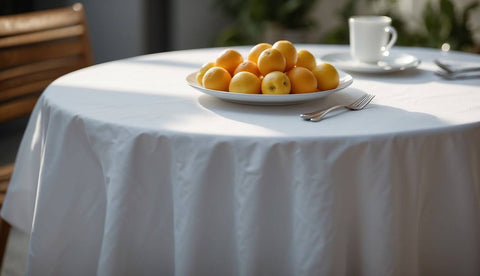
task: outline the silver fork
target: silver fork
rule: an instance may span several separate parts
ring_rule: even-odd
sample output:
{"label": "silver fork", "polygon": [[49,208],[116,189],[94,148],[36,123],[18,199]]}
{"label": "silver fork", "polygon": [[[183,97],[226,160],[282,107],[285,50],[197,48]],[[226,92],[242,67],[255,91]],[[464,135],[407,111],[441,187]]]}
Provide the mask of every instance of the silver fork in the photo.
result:
{"label": "silver fork", "polygon": [[469,79],[480,78],[480,74],[478,73],[466,74],[465,72],[464,74],[458,73],[451,73],[440,71],[436,71],[438,72],[434,72],[434,74],[447,80],[454,80]]}
{"label": "silver fork", "polygon": [[473,66],[461,68],[457,68],[455,69],[453,68],[449,65],[440,61],[441,60],[436,59],[435,58],[434,63],[449,74],[456,74],[468,72],[480,71],[480,66]]}
{"label": "silver fork", "polygon": [[352,110],[360,110],[366,107],[371,101],[375,96],[376,95],[370,94],[365,94],[354,102],[348,105],[340,105],[334,106],[325,110],[320,110],[308,113],[301,114],[300,117],[305,120],[316,122],[320,121],[321,120],[330,112],[334,110],[342,108],[346,108]]}

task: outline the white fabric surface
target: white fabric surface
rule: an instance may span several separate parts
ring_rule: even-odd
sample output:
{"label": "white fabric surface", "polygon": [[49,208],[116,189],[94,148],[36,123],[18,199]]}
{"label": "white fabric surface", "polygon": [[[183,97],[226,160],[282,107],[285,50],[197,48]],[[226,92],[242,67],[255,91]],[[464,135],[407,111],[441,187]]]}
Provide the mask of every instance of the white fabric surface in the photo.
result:
{"label": "white fabric surface", "polygon": [[[354,82],[351,87],[315,102],[290,106],[250,106],[224,102],[201,93],[186,85],[185,77],[216,56],[222,48],[161,53],[97,65],[62,77],[47,88],[33,113],[18,155],[14,174],[1,215],[14,225],[31,234],[27,272],[31,275],[403,275],[480,275],[480,80],[445,81],[434,75],[433,59],[441,55],[436,49],[398,48],[396,50],[415,55],[423,60],[418,70],[381,75],[353,74]],[[365,92],[377,94],[375,100],[364,111],[340,112],[319,123],[309,123],[298,118],[299,113],[339,103],[347,103]],[[345,46],[300,45],[319,56],[327,53],[348,50]],[[451,52],[447,58],[480,63],[479,55]],[[237,48],[246,54],[249,48]]]}

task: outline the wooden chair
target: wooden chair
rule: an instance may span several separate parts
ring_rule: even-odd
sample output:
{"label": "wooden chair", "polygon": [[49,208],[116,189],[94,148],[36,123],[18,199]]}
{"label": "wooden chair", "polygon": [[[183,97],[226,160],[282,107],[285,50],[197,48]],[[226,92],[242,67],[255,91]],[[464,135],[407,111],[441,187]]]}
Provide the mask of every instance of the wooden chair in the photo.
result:
{"label": "wooden chair", "polygon": [[[12,15],[0,16],[0,124],[29,115],[42,91],[55,79],[67,73],[93,64],[93,59],[86,22],[85,14],[82,4],[76,3],[70,7]],[[0,167],[0,209],[4,198],[13,169],[13,164]],[[0,268],[10,227],[0,218]]]}

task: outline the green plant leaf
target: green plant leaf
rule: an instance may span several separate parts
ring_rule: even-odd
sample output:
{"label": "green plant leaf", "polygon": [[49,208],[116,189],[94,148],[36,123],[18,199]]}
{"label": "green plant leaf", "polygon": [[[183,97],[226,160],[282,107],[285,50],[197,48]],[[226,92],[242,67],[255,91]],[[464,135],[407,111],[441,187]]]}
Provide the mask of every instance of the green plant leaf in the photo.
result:
{"label": "green plant leaf", "polygon": [[[456,20],[455,11],[455,9],[453,3],[449,0],[440,0],[439,7],[440,5],[440,14],[445,17],[452,22]],[[454,25],[456,24],[451,24]]]}

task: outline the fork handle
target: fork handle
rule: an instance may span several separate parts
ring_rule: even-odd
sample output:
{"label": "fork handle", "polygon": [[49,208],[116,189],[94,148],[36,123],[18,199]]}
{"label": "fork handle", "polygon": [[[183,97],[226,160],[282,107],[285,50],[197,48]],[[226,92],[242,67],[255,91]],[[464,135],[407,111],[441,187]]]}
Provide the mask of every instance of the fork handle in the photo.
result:
{"label": "fork handle", "polygon": [[441,68],[450,74],[454,74],[470,72],[480,71],[480,67],[478,66],[472,66],[454,69],[453,69],[449,66],[443,63],[438,60],[433,61]]}
{"label": "fork handle", "polygon": [[342,107],[346,107],[346,105],[338,105],[327,109],[323,109],[307,113],[301,114],[300,117],[305,120],[310,120],[312,118],[319,116],[321,113],[326,112],[331,109],[336,109]]}
{"label": "fork handle", "polygon": [[346,108],[346,106],[344,105],[336,105],[338,106],[334,106],[324,111],[319,113],[316,115],[309,118],[308,120],[313,122],[317,122],[321,120],[330,112],[334,110],[342,108]]}
{"label": "fork handle", "polygon": [[461,73],[473,72],[480,71],[480,67],[465,67],[467,68],[463,68],[452,70],[453,71],[449,74],[455,74],[453,75]]}

